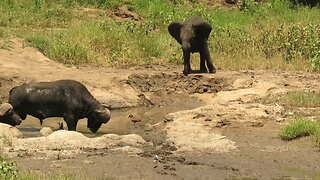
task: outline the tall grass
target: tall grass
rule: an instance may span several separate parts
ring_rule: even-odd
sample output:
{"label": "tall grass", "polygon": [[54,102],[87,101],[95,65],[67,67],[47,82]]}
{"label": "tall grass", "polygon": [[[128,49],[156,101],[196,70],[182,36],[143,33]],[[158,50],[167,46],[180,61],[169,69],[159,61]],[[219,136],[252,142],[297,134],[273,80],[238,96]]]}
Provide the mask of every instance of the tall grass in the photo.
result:
{"label": "tall grass", "polygon": [[[5,0],[0,2],[0,39],[9,35],[25,38],[34,46],[51,58],[63,63],[77,65],[90,63],[110,66],[181,62],[182,57],[180,47],[167,32],[167,25],[174,20],[183,20],[191,16],[198,15],[208,20],[213,26],[213,31],[209,40],[211,52],[215,63],[221,69],[265,69],[320,70],[320,28],[319,9],[300,6],[293,8],[289,0],[266,0],[259,3],[249,1],[241,10],[237,8],[227,9],[212,9],[202,4],[184,0],[173,1],[121,0],[96,0],[92,1],[86,0]],[[105,9],[114,9],[125,3],[131,11],[135,11],[143,18],[142,22],[137,23],[133,21],[118,21],[107,16]],[[90,14],[86,13],[83,8],[96,9]]]}
{"label": "tall grass", "polygon": [[320,92],[314,91],[316,92],[293,91],[292,91],[276,97],[274,97],[272,101],[282,104],[286,106],[293,107],[320,107]]}

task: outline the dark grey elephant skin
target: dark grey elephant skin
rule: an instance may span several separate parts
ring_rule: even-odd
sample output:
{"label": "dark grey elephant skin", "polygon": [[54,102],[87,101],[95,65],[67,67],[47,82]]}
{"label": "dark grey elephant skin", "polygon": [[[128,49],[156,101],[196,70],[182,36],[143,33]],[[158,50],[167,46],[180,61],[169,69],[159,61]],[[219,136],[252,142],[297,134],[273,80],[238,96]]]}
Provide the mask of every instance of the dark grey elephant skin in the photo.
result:
{"label": "dark grey elephant skin", "polygon": [[211,73],[215,73],[216,69],[212,62],[208,46],[208,38],[210,34],[212,29],[211,25],[206,22],[203,18],[199,17],[192,17],[183,22],[175,21],[169,24],[168,30],[170,34],[182,47],[184,62],[184,68],[183,72],[185,76],[191,73],[190,59],[190,53],[199,52],[200,54],[200,72],[204,73],[209,71]]}
{"label": "dark grey elephant skin", "polygon": [[75,131],[79,119],[86,118],[89,120],[87,126],[93,133],[97,132],[101,125],[108,122],[111,118],[109,110],[101,105],[91,94],[85,86],[79,82],[72,80],[57,80],[59,81],[47,82],[40,82],[25,84],[12,88],[9,95],[9,103],[13,106],[13,110],[24,120],[28,114],[39,119],[42,125],[42,120],[49,117],[63,117],[69,130]]}
{"label": "dark grey elephant skin", "polygon": [[21,117],[16,114],[13,110],[13,106],[8,103],[2,103],[0,107],[0,123],[4,123],[13,126],[19,125],[21,122]]}

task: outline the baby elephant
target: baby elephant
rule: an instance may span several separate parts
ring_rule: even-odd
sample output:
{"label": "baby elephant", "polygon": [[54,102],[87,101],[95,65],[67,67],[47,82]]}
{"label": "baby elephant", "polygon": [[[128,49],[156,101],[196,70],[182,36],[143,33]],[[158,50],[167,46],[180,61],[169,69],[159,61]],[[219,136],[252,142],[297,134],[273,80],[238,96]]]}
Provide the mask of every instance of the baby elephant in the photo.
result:
{"label": "baby elephant", "polygon": [[[208,46],[208,38],[210,34],[212,29],[211,25],[206,22],[203,18],[199,17],[192,17],[183,22],[175,21],[169,24],[168,29],[170,34],[178,43],[182,45],[183,56],[184,60],[184,66],[183,75],[187,75],[191,73],[190,58],[190,53],[199,52],[200,54],[200,72],[204,73],[208,72],[207,68],[208,67],[210,73],[215,73],[216,69],[212,62],[209,51]],[[207,67],[206,66],[207,63]]]}

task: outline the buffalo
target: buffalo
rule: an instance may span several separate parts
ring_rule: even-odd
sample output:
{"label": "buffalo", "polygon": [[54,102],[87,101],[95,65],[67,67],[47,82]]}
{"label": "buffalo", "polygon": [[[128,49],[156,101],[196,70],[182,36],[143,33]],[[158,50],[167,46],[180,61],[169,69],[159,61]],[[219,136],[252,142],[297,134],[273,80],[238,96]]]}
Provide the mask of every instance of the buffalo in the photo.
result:
{"label": "buffalo", "polygon": [[39,119],[41,124],[45,118],[54,117],[62,117],[67,124],[68,130],[75,131],[79,119],[86,118],[88,119],[87,127],[89,128],[91,132],[96,133],[101,126],[109,121],[111,117],[109,110],[101,105],[91,94],[83,84],[77,81],[71,80],[57,80],[59,81],[46,82],[25,83],[19,86],[17,86],[11,89],[9,95],[9,102],[12,106],[15,113],[19,115],[24,121],[28,114]]}

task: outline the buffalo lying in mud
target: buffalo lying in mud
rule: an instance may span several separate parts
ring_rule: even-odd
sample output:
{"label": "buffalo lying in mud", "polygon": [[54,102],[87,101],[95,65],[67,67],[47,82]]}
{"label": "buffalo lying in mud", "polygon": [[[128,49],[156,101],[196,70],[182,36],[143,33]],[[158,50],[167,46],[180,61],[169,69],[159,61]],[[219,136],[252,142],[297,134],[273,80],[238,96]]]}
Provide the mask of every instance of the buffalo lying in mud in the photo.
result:
{"label": "buffalo lying in mud", "polygon": [[50,117],[63,117],[69,130],[75,131],[79,119],[87,118],[88,122],[87,126],[93,133],[97,132],[101,125],[107,123],[111,118],[109,110],[101,105],[91,94],[85,86],[79,82],[72,80],[57,80],[59,81],[47,82],[40,82],[25,84],[27,83],[15,87],[10,90],[9,98],[9,102],[12,106],[15,113],[17,113],[24,121],[27,115],[33,116],[39,119],[41,124],[42,124],[43,119]]}
{"label": "buffalo lying in mud", "polygon": [[4,123],[13,126],[19,125],[21,123],[21,119],[13,110],[13,106],[8,103],[3,103],[0,107],[0,123]]}

